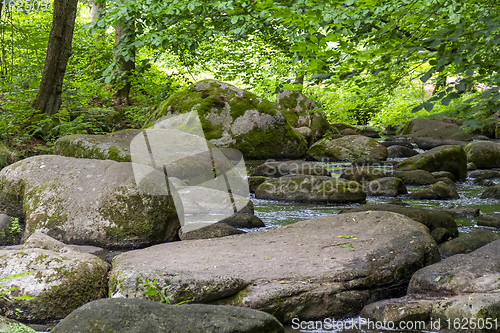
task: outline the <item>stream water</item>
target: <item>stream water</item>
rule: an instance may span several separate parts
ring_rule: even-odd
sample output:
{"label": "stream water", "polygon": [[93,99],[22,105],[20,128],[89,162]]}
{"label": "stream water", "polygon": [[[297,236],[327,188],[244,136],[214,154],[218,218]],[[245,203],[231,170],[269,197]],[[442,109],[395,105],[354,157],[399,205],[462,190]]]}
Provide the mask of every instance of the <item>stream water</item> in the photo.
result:
{"label": "stream water", "polygon": [[[327,205],[323,204],[304,204],[278,201],[262,200],[252,198],[254,205],[255,215],[262,219],[266,225],[266,228],[276,228],[304,220],[320,217],[338,214],[341,209],[360,206],[360,204]],[[464,180],[456,183],[457,191],[460,195],[460,199],[448,200],[421,200],[407,199],[402,196],[398,197],[398,201],[408,204],[412,207],[419,207],[429,209],[434,209],[442,207],[464,208],[467,207],[479,208],[482,213],[487,213],[500,212],[500,201],[493,199],[480,199],[480,194],[485,191],[485,187],[474,184],[473,179],[468,178]],[[313,333],[331,332],[368,333],[395,332],[433,332],[426,330],[403,330],[365,329],[361,328],[357,329],[324,329],[304,330],[287,327],[285,332],[290,333],[294,332]],[[460,234],[467,233],[477,228],[484,228],[477,226],[477,217],[473,218],[455,218]],[[365,205],[388,203],[394,202],[394,198],[372,197],[368,196]],[[407,186],[408,192],[418,191],[422,190],[423,186]],[[341,170],[332,170],[332,176],[338,176]],[[494,231],[500,234],[499,230],[491,229]],[[355,318],[355,320],[360,320],[360,318]],[[352,319],[344,319],[348,321]]]}

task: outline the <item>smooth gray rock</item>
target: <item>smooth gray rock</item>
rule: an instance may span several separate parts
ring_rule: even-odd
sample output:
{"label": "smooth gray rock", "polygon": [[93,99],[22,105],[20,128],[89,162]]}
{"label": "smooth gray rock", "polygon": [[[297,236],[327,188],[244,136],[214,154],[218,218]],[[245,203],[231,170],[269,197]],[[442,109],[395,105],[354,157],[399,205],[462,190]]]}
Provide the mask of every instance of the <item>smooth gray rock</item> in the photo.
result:
{"label": "smooth gray rock", "polygon": [[342,317],[355,314],[366,304],[374,299],[382,299],[390,295],[405,293],[406,283],[417,269],[439,260],[437,248],[426,227],[401,215],[388,212],[364,212],[324,217],[300,222],[285,227],[214,239],[165,243],[143,249],[126,252],[115,257],[110,279],[110,292],[113,298],[147,298],[141,285],[146,279],[157,280],[160,288],[170,285],[168,291],[174,303],[189,299],[194,303],[215,302],[259,309],[272,314],[282,322],[289,323],[296,317],[306,320],[320,319],[327,316]]}
{"label": "smooth gray rock", "polygon": [[388,146],[388,158],[405,158],[414,156],[419,154],[418,152],[410,148],[409,148],[399,145]]}
{"label": "smooth gray rock", "polygon": [[284,333],[284,328],[274,317],[266,313],[252,309],[224,306],[197,304],[170,305],[141,299],[104,299],[85,304],[74,311],[57,325],[51,332],[56,333],[91,333],[96,331],[110,333],[155,333],[172,332],[195,333],[201,332],[208,333],[250,333],[257,332]]}
{"label": "smooth gray rock", "polygon": [[[486,319],[495,325],[495,319],[500,317],[500,298],[497,291],[500,287],[500,272],[498,268],[500,264],[500,240],[496,240],[468,254],[458,254],[421,269],[415,273],[410,282],[408,289],[408,296],[400,298],[384,300],[370,304],[361,311],[360,316],[374,320],[399,322],[404,321],[425,321],[427,329],[433,331],[448,331],[448,320],[452,326],[457,320],[460,326],[465,323],[464,330],[451,330],[458,332],[462,331],[473,332],[493,332],[498,330],[495,326],[485,329]],[[472,329],[471,318],[476,324],[482,320],[482,329]],[[441,327],[429,327],[431,319],[435,325],[439,319]]]}
{"label": "smooth gray rock", "polygon": [[500,240],[496,240],[474,251],[467,254],[457,254],[439,262],[421,269],[414,274],[408,287],[408,294],[416,294],[432,296],[449,296],[460,295],[470,293],[485,293],[497,291],[500,287],[500,272],[498,268],[500,264]]}
{"label": "smooth gray rock", "polygon": [[497,234],[490,230],[484,229],[477,229],[468,233],[443,243],[439,245],[439,250],[442,258],[446,258],[458,254],[463,253],[463,254],[471,252],[487,244],[500,238]]}
{"label": "smooth gray rock", "polygon": [[477,221],[477,225],[479,226],[483,226],[492,227],[500,229],[500,213],[486,213],[488,214],[484,214],[480,215]]}

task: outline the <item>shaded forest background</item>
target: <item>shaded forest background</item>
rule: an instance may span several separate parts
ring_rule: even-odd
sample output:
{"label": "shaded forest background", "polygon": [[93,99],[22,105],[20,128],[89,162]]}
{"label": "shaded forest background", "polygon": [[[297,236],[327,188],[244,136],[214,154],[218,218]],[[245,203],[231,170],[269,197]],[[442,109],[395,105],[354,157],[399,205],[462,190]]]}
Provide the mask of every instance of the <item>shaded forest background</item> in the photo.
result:
{"label": "shaded forest background", "polygon": [[[233,83],[272,101],[279,90],[301,90],[317,102],[329,121],[361,125],[401,125],[410,118],[447,116],[465,119],[464,128],[475,131],[487,125],[490,117],[499,110],[500,52],[500,5],[492,0],[412,0],[256,1],[154,0],[136,1],[122,0],[89,2],[72,0],[39,1],[19,0],[3,0],[0,9],[0,140],[20,158],[36,154],[50,153],[56,139],[69,134],[103,134],[126,128],[141,128],[158,105],[172,94],[201,79],[210,78]],[[43,82],[57,86],[57,79],[45,75],[49,57],[68,53],[66,67],[55,70],[65,79],[60,84],[60,104],[53,100],[49,109],[39,103],[47,94]],[[64,11],[76,8],[70,50],[61,47],[48,51],[49,40],[57,27],[71,23]]]}

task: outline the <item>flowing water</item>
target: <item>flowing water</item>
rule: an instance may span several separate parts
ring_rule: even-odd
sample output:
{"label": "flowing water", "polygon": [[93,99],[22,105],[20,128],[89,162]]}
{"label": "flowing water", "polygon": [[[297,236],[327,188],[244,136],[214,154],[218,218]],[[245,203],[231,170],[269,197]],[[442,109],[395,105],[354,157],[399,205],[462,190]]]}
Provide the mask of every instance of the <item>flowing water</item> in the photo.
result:
{"label": "flowing water", "polygon": [[[304,220],[320,217],[338,214],[341,209],[355,207],[361,204],[344,204],[340,205],[328,204],[304,204],[278,201],[264,200],[252,198],[254,205],[255,215],[262,219],[268,228],[276,228]],[[474,184],[472,179],[468,178],[464,180],[456,183],[457,188],[460,198],[452,200],[422,200],[406,199],[401,196],[397,199],[402,202],[406,203],[413,207],[432,209],[443,207],[463,208],[468,207],[479,208],[482,213],[487,213],[500,212],[500,201],[493,199],[481,199],[480,194],[485,191],[485,187]],[[333,329],[328,327],[321,329],[294,329],[291,327],[287,327],[285,332],[290,333],[294,332],[313,333],[333,332],[366,333],[397,332],[433,332],[428,330],[403,330],[399,329],[393,330],[359,328],[355,329]],[[460,234],[469,232],[477,228],[486,228],[476,226],[477,218],[467,218],[455,218]],[[394,202],[394,198],[368,197],[365,205],[388,203]],[[423,189],[423,186],[407,186],[408,192],[419,191]],[[338,166],[332,173],[333,176],[337,176],[341,173],[343,166]],[[353,327],[348,324],[343,327]],[[499,230],[491,229],[498,233]],[[360,318],[355,318],[359,323]],[[304,323],[304,327],[308,327]]]}

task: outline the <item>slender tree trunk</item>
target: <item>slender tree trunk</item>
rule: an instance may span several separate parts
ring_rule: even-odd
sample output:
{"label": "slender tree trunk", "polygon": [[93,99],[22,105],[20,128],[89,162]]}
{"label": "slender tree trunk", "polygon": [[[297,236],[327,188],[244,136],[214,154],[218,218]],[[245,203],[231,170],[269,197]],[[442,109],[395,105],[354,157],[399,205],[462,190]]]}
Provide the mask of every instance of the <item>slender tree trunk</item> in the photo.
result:
{"label": "slender tree trunk", "polygon": [[[124,84],[123,87],[117,89],[115,96],[117,98],[117,102],[120,104],[130,105],[130,101],[129,97],[131,86],[130,80],[132,75],[132,72],[135,68],[135,50],[133,50],[132,55],[134,59],[131,59],[127,61],[123,60],[120,63],[120,72],[124,73],[123,79],[121,84]],[[121,23],[115,28],[115,45],[118,45],[123,38],[128,34],[132,35],[136,32],[129,29],[125,29]],[[118,49],[115,55],[115,59],[120,58],[122,57],[117,55],[120,54],[120,49]],[[131,38],[133,39],[128,42],[133,42],[135,38]]]}
{"label": "slender tree trunk", "polygon": [[61,98],[63,81],[68,60],[72,53],[72,47],[71,47],[76,16],[78,0],[54,0],[52,29],[50,33],[45,63],[40,86],[37,96],[32,107],[49,115],[57,113],[62,102]]}
{"label": "slender tree trunk", "polygon": [[104,9],[106,5],[106,1],[104,0],[95,0],[91,1],[91,23],[95,22],[96,20],[102,16],[103,15],[99,15],[99,11],[102,9]]}

